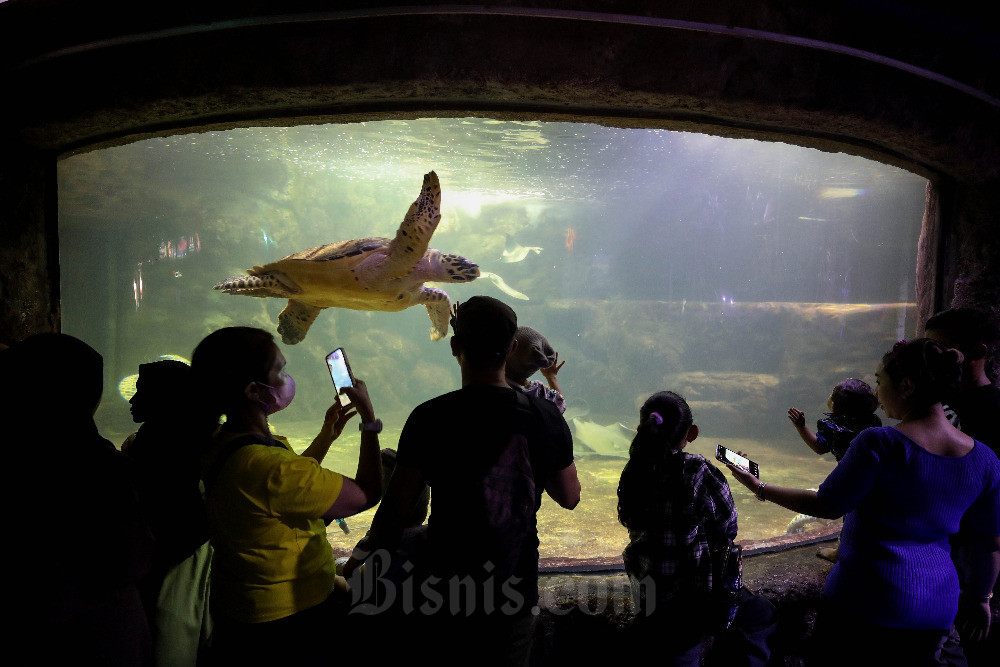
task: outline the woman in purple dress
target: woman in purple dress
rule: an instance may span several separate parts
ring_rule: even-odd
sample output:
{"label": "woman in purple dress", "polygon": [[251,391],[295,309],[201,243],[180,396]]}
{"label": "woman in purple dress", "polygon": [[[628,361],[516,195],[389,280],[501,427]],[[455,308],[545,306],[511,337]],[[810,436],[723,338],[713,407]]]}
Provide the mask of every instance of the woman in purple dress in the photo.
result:
{"label": "woman in purple dress", "polygon": [[[884,357],[876,374],[878,399],[887,417],[899,421],[894,426],[865,429],[855,438],[846,454],[817,491],[771,486],[741,469],[730,466],[733,475],[760,499],[774,502],[790,510],[827,518],[844,517],[839,559],[826,581],[825,604],[816,626],[816,664],[879,664],[932,665],[953,621],[964,635],[973,639],[984,637],[989,628],[989,597],[1000,568],[1000,461],[991,449],[951,426],[942,410],[941,397],[959,381],[961,354],[928,339],[897,343]],[[949,536],[958,531],[960,523],[977,541],[974,572],[960,592],[958,577],[950,557]]]}

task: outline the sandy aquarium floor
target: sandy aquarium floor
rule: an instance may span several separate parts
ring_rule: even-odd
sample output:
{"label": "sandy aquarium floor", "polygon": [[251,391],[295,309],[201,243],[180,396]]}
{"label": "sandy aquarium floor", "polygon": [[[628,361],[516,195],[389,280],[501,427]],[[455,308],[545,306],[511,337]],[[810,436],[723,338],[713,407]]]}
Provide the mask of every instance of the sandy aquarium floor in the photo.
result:
{"label": "sandy aquarium floor", "polygon": [[[627,533],[617,520],[617,485],[625,459],[578,454],[576,463],[582,487],[582,500],[574,511],[566,511],[545,495],[538,518],[541,557],[578,559],[619,557],[627,542]],[[816,488],[835,465],[833,458],[816,456],[804,444],[787,441],[780,443],[780,447],[751,440],[701,438],[688,446],[688,451],[703,455],[714,462],[715,443],[720,443],[731,449],[747,452],[760,464],[762,479],[770,483],[802,488]],[[727,470],[726,475],[737,503],[739,519],[739,539],[756,541],[785,534],[788,526],[796,515],[773,504],[760,502],[744,487],[735,481]],[[349,426],[334,444],[324,462],[325,467],[349,475],[356,473],[359,434]],[[368,529],[375,510],[371,509],[346,520],[351,534],[346,534],[335,524],[331,524],[327,535],[336,551],[349,551]],[[294,449],[301,451],[308,446],[319,424],[283,423],[276,418],[272,423],[272,430],[288,437]],[[400,434],[399,428],[386,427],[380,438],[380,446],[395,448]]]}

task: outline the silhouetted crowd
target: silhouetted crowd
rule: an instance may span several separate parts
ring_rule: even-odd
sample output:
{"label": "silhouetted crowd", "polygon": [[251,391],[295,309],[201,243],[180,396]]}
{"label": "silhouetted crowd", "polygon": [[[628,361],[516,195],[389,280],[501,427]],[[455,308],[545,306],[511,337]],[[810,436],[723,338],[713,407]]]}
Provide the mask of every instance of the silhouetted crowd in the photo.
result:
{"label": "silhouetted crowd", "polygon": [[[93,419],[103,390],[103,358],[82,340],[58,332],[33,335],[0,352],[14,519],[15,626],[36,664],[166,665],[333,664],[353,658],[386,662],[421,658],[445,664],[529,665],[539,616],[537,513],[545,493],[562,508],[573,510],[582,499],[556,354],[541,332],[519,325],[513,309],[496,299],[478,295],[452,309],[450,350],[461,368],[461,387],[413,408],[395,449],[380,448],[381,422],[363,379],[356,376],[324,414],[318,433],[302,453],[273,431],[267,419],[295,399],[295,382],[271,333],[252,327],[228,327],[212,332],[195,346],[191,363],[161,361],[141,365],[130,406],[137,429],[119,448],[100,435]],[[618,519],[629,533],[623,559],[630,586],[633,618],[620,646],[670,665],[766,665],[781,615],[772,602],[743,583],[736,507],[724,469],[760,499],[815,518],[845,519],[838,545],[819,554],[833,561],[806,664],[995,665],[1000,661],[997,584],[1000,553],[1000,389],[990,375],[998,328],[988,313],[955,307],[927,320],[922,338],[897,343],[877,362],[875,387],[851,377],[833,387],[827,413],[812,430],[801,410],[790,408],[787,415],[805,444],[818,454],[833,452],[837,467],[814,489],[783,488],[737,463],[717,464],[685,450],[701,433],[685,397],[665,390],[646,399],[618,488]],[[372,526],[348,558],[336,560],[326,527],[377,505]],[[351,477],[322,466],[328,451],[356,415],[360,436],[357,471]],[[892,425],[884,426],[874,412],[880,406]],[[546,384],[529,379],[540,371]]]}

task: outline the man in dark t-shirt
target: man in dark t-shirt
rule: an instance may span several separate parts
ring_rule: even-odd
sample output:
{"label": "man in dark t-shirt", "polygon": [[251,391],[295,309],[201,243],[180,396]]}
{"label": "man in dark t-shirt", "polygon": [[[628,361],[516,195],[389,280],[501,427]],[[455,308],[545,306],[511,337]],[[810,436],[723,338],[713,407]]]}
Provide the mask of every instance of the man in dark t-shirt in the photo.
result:
{"label": "man in dark t-shirt", "polygon": [[[436,398],[417,407],[408,418],[399,442],[397,465],[422,470],[431,489],[433,501],[428,530],[429,566],[443,580],[452,575],[469,576],[478,583],[476,593],[483,595],[485,585],[495,587],[496,603],[505,605],[513,613],[526,615],[537,601],[538,540],[534,517],[541,503],[541,493],[534,494],[526,537],[513,560],[501,544],[496,544],[486,513],[490,511],[479,488],[485,475],[521,424],[534,431],[528,439],[528,450],[535,489],[543,489],[552,474],[573,465],[572,439],[566,423],[551,402],[528,396],[521,398],[510,389],[490,386],[472,385]],[[489,613],[481,604],[469,605],[461,598],[461,609],[473,613]],[[490,575],[495,571],[512,572],[511,582],[503,582]],[[526,400],[530,405],[523,418],[519,415],[518,400]]]}
{"label": "man in dark t-shirt", "polygon": [[[392,549],[401,534],[403,520],[425,484],[431,486],[431,509],[425,554],[412,569],[413,581],[403,585],[398,602],[405,616],[400,628],[419,628],[420,652],[447,662],[466,660],[480,664],[527,665],[537,610],[538,540],[535,519],[543,490],[562,507],[572,510],[580,500],[580,485],[573,460],[572,441],[566,421],[551,403],[511,390],[505,378],[505,363],[515,348],[516,314],[506,305],[492,297],[476,296],[456,307],[451,348],[462,369],[462,388],[420,404],[407,419],[398,446],[397,465],[372,525],[370,547],[374,553]],[[510,500],[509,516],[525,518],[513,532],[522,534],[512,551],[506,510],[487,491],[498,478],[517,477],[515,467],[504,463],[511,451],[522,452],[527,479],[516,484],[527,493],[525,501]]]}

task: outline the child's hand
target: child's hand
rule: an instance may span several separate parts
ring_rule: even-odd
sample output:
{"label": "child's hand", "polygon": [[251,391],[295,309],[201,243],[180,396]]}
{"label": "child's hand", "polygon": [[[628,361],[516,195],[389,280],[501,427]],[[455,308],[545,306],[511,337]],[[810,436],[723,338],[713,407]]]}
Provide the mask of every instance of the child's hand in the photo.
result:
{"label": "child's hand", "polygon": [[793,424],[797,428],[803,428],[805,425],[805,417],[804,413],[796,408],[789,408],[788,413],[788,417]]}
{"label": "child's hand", "polygon": [[558,352],[556,352],[554,362],[548,367],[540,369],[540,371],[544,378],[550,383],[555,379],[559,371],[565,363],[565,361],[560,363],[558,359]]}

